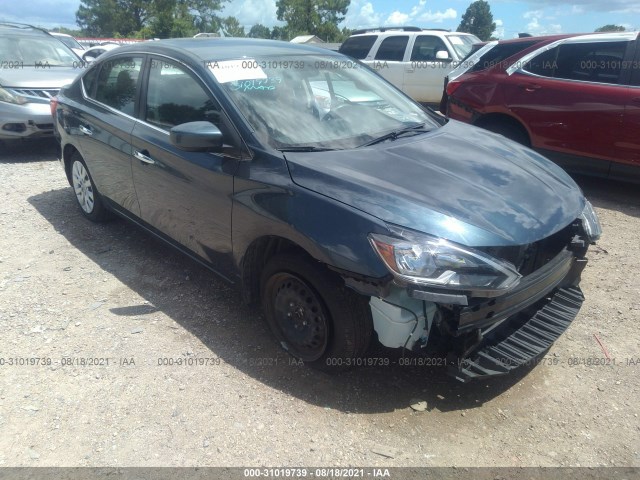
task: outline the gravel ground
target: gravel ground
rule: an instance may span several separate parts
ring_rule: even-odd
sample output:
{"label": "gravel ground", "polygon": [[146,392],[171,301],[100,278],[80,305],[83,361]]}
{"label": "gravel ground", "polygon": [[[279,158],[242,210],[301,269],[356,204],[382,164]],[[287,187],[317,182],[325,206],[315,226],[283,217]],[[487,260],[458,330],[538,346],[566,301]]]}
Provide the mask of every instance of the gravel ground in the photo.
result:
{"label": "gravel ground", "polygon": [[[53,142],[44,142],[0,147],[0,363],[0,466],[611,466],[640,466],[640,337],[637,330],[640,317],[640,189],[636,186],[591,179],[577,179],[599,212],[605,233],[598,246],[592,247],[582,284],[587,299],[577,320],[553,347],[544,363],[514,376],[462,385],[435,368],[383,367],[357,369],[332,377],[292,363],[273,341],[258,310],[243,305],[239,294],[204,268],[120,219],[98,226],[82,218],[56,157]],[[410,408],[417,400],[426,402],[425,412]],[[175,365],[157,364],[171,358]],[[597,364],[608,356],[615,361]]]}

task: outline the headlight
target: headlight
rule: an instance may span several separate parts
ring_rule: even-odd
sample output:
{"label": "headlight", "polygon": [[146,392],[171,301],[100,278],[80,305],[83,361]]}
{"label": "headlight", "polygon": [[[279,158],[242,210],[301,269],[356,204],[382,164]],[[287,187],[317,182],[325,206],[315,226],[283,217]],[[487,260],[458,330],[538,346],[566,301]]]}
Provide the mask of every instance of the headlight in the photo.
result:
{"label": "headlight", "polygon": [[395,276],[407,282],[420,285],[462,291],[480,291],[497,296],[514,287],[520,280],[521,276],[512,264],[467,247],[455,244],[440,238],[392,227],[392,232],[400,238],[377,234],[370,234],[369,239],[374,248],[390,270]]}
{"label": "headlight", "polygon": [[13,93],[1,87],[0,88],[0,101],[21,105],[28,103],[28,100],[24,97]]}
{"label": "headlight", "polygon": [[586,200],[586,204],[580,217],[581,220],[586,233],[591,243],[595,243],[600,237],[602,233],[602,229],[597,215],[590,202]]}

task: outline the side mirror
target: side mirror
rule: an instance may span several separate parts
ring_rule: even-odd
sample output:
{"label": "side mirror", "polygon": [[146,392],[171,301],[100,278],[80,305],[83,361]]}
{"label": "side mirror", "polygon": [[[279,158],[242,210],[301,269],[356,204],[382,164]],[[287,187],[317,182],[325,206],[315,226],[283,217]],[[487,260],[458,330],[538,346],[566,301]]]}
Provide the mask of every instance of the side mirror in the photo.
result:
{"label": "side mirror", "polygon": [[449,61],[451,61],[451,59],[448,52],[444,50],[440,50],[436,52],[436,60]]}
{"label": "side mirror", "polygon": [[181,150],[190,151],[206,151],[210,150],[221,149],[223,145],[223,136],[219,128],[210,122],[204,121],[197,121],[184,123],[173,127],[170,131],[170,139],[172,144]]}

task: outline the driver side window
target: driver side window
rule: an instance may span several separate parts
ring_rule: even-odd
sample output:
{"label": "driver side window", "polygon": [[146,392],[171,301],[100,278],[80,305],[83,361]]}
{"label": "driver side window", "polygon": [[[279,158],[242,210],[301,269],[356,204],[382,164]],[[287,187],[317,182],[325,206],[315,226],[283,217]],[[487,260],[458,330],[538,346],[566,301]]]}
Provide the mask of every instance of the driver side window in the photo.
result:
{"label": "driver side window", "polygon": [[194,77],[182,67],[170,62],[154,59],[151,63],[148,85],[146,107],[144,114],[144,120],[149,123],[165,130],[169,130],[174,126],[187,122],[198,121],[209,121],[222,130],[221,109],[218,103],[208,94]]}

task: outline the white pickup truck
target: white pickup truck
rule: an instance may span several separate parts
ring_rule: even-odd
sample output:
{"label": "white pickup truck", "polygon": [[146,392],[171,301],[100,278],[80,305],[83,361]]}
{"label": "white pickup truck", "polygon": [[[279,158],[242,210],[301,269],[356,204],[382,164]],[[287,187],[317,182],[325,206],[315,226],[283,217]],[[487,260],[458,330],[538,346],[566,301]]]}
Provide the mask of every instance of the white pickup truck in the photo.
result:
{"label": "white pickup truck", "polygon": [[427,104],[437,104],[441,101],[444,78],[447,74],[459,65],[460,61],[471,51],[472,45],[481,41],[473,34],[434,29],[423,29],[416,27],[383,27],[373,29],[357,30],[341,45],[339,52],[359,60],[374,69],[383,77],[416,101]]}

